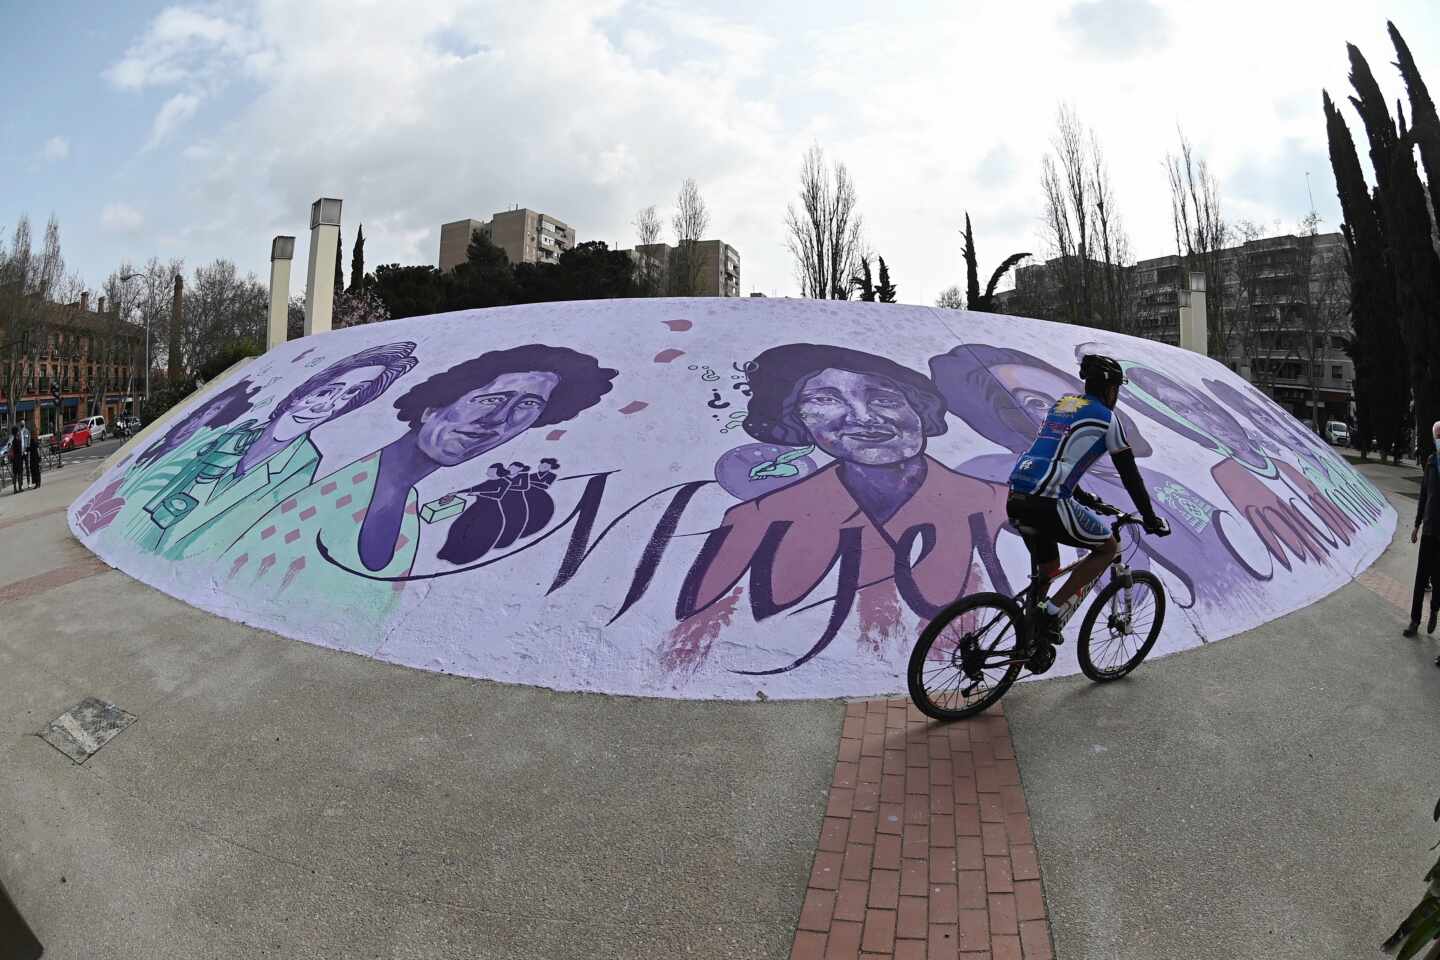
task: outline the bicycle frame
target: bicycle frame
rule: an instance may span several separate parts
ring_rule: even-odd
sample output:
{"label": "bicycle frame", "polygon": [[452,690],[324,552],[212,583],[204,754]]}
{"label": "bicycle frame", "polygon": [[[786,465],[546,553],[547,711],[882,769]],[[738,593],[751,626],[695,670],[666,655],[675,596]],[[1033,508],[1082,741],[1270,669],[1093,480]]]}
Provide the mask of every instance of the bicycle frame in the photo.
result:
{"label": "bicycle frame", "polygon": [[[1021,606],[1022,615],[1020,643],[1017,649],[1030,650],[1034,627],[1051,583],[1073,570],[1086,558],[1082,557],[1060,569],[1052,576],[1046,576],[1032,560],[1029,584],[1011,597]],[[1059,626],[1063,628],[1083,604],[1102,577],[1098,576],[1086,584],[1061,615]],[[1112,580],[1118,580],[1126,587],[1132,586],[1131,569],[1125,562],[1125,553],[1122,547],[1108,566]],[[995,653],[994,646],[1000,642],[998,636],[990,647],[982,652],[984,656],[983,667],[997,667],[1028,663],[1029,657],[1006,656],[1003,660],[990,660]],[[1112,524],[1112,536],[1119,540],[1121,530],[1128,525],[1141,523],[1140,517],[1121,513]],[[1133,612],[1131,592],[1127,589],[1121,592],[1123,610],[1118,619],[1127,627]]]}

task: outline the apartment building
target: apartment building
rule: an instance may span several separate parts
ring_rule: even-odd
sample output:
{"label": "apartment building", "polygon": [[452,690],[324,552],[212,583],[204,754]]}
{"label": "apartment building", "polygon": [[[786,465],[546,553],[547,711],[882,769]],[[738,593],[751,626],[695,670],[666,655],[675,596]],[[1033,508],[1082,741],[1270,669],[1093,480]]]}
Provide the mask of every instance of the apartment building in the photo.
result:
{"label": "apartment building", "polygon": [[[1345,270],[1343,238],[1339,233],[1309,235],[1287,235],[1258,239],[1221,250],[1217,259],[1220,284],[1206,293],[1212,318],[1218,312],[1228,336],[1223,355],[1215,357],[1246,378],[1303,421],[1351,420],[1353,364],[1343,349],[1348,329],[1349,288]],[[1125,271],[1128,333],[1178,346],[1180,294],[1189,281],[1184,259],[1174,254],[1137,262]],[[1061,320],[1057,304],[1063,273],[1060,262],[1054,260],[1018,269],[1014,288],[996,296],[1005,312]],[[1104,265],[1093,264],[1092,276],[1099,276]]]}
{"label": "apartment building", "polygon": [[59,424],[84,416],[103,415],[112,424],[118,415],[135,412],[138,385],[144,377],[144,330],[122,320],[114,309],[107,311],[104,297],[98,299],[98,310],[91,310],[88,292],[75,304],[48,304],[27,332],[35,347],[18,361],[15,384],[0,383],[0,417],[7,426],[25,422],[36,436],[53,432]]}
{"label": "apartment building", "polygon": [[511,263],[554,263],[565,250],[573,248],[576,243],[576,229],[553,217],[525,207],[495,213],[489,221],[466,219],[442,224],[438,265],[441,271],[448,272],[467,259],[467,250],[473,234],[478,232],[504,251]]}
{"label": "apartment building", "polygon": [[[698,241],[695,245],[698,267],[695,288],[688,293],[694,296],[719,297],[741,297],[740,255],[734,247],[718,239]],[[638,245],[628,252],[640,268],[654,271],[656,276],[665,277],[670,266],[677,260],[677,247],[663,243]],[[674,282],[665,293],[676,290]],[[684,283],[678,288],[683,290]]]}

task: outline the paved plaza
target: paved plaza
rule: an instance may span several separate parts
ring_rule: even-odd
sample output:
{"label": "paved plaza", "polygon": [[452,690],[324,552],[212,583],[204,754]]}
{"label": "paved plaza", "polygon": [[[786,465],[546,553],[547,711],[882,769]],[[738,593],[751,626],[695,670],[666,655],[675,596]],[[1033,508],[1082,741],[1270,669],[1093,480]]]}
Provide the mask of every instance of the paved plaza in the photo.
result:
{"label": "paved plaza", "polygon": [[[69,535],[63,510],[91,478],[91,465],[68,465],[37,490],[0,498],[0,765],[0,879],[53,958],[368,957],[381,958],[578,957],[1216,958],[1369,956],[1418,895],[1435,833],[1429,816],[1440,786],[1423,774],[1440,762],[1440,671],[1431,664],[1440,640],[1401,638],[1413,553],[1408,541],[1416,469],[1363,466],[1401,514],[1396,544],[1348,587],[1261,629],[1145,664],[1128,680],[1100,688],[1077,676],[1023,683],[984,718],[945,726],[926,721],[903,700],[703,702],[560,693],[428,673],[295,642],[197,611],[104,565]],[[91,696],[136,718],[80,764],[39,736],[53,718]]]}

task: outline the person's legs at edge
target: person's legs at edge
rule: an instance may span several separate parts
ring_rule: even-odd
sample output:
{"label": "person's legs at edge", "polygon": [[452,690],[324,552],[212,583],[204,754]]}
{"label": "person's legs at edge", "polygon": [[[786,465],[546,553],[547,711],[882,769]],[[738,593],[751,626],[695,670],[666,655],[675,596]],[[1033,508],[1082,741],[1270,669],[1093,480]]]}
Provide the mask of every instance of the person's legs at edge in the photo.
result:
{"label": "person's legs at edge", "polygon": [[1433,537],[1423,537],[1420,542],[1420,548],[1417,553],[1417,561],[1415,580],[1412,595],[1410,622],[1402,634],[1410,638],[1417,634],[1423,611],[1424,598],[1427,584],[1431,581],[1433,574],[1431,569],[1432,565],[1428,541],[1433,541]]}
{"label": "person's legs at edge", "polygon": [[1436,606],[1440,601],[1437,597],[1437,592],[1440,592],[1440,561],[1440,537],[1429,535],[1422,535],[1420,542],[1420,565],[1426,571],[1425,580],[1425,590],[1430,596],[1427,632],[1434,633],[1440,613]]}

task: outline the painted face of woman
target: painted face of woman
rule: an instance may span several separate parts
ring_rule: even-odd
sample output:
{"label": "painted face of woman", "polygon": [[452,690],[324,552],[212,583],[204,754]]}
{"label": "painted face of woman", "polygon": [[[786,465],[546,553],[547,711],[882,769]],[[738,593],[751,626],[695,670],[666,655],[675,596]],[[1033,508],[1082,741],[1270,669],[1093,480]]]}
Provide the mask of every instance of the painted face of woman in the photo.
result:
{"label": "painted face of woman", "polygon": [[808,429],[816,445],[832,457],[866,465],[893,464],[916,456],[924,450],[925,439],[921,417],[893,382],[881,376],[828,368],[806,380],[797,397],[797,413]]}
{"label": "painted face of woman", "polygon": [[300,397],[277,419],[273,432],[279,442],[288,442],[333,418],[355,400],[371,382],[383,375],[383,369],[377,366],[369,366],[346,371]]}

